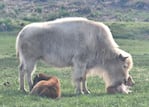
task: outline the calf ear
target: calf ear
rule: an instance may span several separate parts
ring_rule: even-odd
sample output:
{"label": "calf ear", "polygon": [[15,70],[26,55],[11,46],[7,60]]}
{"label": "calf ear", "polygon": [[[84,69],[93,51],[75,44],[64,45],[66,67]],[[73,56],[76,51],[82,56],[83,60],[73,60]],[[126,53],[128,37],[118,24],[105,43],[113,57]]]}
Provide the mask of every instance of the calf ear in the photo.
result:
{"label": "calf ear", "polygon": [[36,74],[33,80],[33,82],[36,82],[39,78],[39,74]]}
{"label": "calf ear", "polygon": [[125,57],[121,54],[120,53],[119,58],[121,61],[125,61],[128,57],[129,56]]}
{"label": "calf ear", "polygon": [[36,73],[35,78],[39,78],[39,75],[37,74]]}

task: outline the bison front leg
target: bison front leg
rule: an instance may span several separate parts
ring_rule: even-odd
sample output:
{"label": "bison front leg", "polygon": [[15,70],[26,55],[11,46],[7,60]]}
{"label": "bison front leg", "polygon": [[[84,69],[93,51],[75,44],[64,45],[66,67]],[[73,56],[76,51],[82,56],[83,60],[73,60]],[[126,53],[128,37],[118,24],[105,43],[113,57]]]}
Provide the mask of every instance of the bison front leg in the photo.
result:
{"label": "bison front leg", "polygon": [[90,94],[90,92],[87,87],[87,83],[86,79],[84,80],[83,78],[82,83],[82,85],[84,94]]}
{"label": "bison front leg", "polygon": [[29,87],[30,92],[33,87],[32,86],[32,80],[31,73],[29,72],[27,72],[27,80]]}
{"label": "bison front leg", "polygon": [[82,81],[82,88],[84,89],[82,89],[85,95],[86,94],[90,94],[90,92],[87,87],[86,74],[86,72],[84,72],[84,75]]}
{"label": "bison front leg", "polygon": [[76,92],[78,95],[81,94],[90,94],[90,92],[87,87],[87,84],[86,79],[84,79],[81,77],[75,81],[76,91]]}
{"label": "bison front leg", "polygon": [[86,83],[86,79],[84,79],[84,74],[86,70],[86,68],[85,64],[81,63],[75,63],[74,65],[74,69],[73,76],[72,74],[73,79],[76,89],[76,94],[82,94],[87,93],[88,90],[87,89]]}
{"label": "bison front leg", "polygon": [[[37,60],[29,59],[27,61],[27,59],[23,62],[26,62],[22,65],[24,66],[23,69],[24,73],[28,74],[26,75],[27,79],[26,77],[29,87],[30,92],[32,88],[32,72],[34,71],[35,61]],[[24,83],[23,85],[24,81],[24,80],[21,79],[20,83],[21,87],[21,91],[22,90],[24,89]],[[22,75],[24,76],[24,74],[19,74]],[[21,76],[20,76],[20,77],[24,78]]]}
{"label": "bison front leg", "polygon": [[77,95],[84,94],[83,89],[82,91],[81,81],[82,83],[82,78],[79,78],[75,80],[76,93]]}

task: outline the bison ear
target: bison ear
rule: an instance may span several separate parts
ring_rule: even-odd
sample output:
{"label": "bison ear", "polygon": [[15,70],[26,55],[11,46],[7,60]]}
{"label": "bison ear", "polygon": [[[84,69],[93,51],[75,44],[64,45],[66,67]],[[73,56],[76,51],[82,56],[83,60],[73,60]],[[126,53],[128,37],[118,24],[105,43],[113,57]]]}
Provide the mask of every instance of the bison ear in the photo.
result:
{"label": "bison ear", "polygon": [[119,58],[121,61],[125,61],[128,57],[129,56],[125,57],[121,54],[120,53]]}

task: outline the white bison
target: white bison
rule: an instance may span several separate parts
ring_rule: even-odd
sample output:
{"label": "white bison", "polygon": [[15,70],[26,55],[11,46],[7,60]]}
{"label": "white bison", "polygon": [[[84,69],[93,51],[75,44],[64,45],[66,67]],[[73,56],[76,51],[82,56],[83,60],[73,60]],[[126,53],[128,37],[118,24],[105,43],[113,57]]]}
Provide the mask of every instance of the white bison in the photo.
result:
{"label": "white bison", "polygon": [[[45,22],[37,23],[33,23],[26,26],[21,30],[17,37],[16,42],[16,51],[20,61],[19,71],[20,85],[20,90],[25,91],[24,84],[24,77],[26,73],[27,77],[28,84],[30,89],[32,89],[32,74],[34,70],[37,60],[42,60],[48,64],[57,67],[66,67],[71,66],[73,69],[72,77],[78,94],[83,93],[89,93],[87,88],[86,77],[89,72],[97,73],[102,77],[105,82],[107,92],[110,93],[120,92],[121,93],[127,93],[130,91],[126,88],[123,89],[123,84],[128,80],[129,76],[129,71],[132,67],[133,64],[131,55],[128,53],[118,48],[118,45],[116,44],[108,27],[102,23],[93,21],[83,18],[61,18],[63,19],[58,19],[54,21]],[[119,91],[119,89],[122,90],[123,91]]]}

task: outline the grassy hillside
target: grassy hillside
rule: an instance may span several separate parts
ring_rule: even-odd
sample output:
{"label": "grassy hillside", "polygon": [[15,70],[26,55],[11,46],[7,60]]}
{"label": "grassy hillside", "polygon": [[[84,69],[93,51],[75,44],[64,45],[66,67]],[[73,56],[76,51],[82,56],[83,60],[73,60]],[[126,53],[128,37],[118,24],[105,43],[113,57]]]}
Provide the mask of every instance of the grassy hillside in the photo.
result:
{"label": "grassy hillside", "polygon": [[113,34],[114,38],[122,38],[127,39],[125,38],[130,39],[149,39],[149,23],[145,22],[115,22],[111,23],[106,23],[110,28]]}
{"label": "grassy hillside", "polygon": [[1,0],[0,2],[0,31],[4,31],[1,26],[3,24],[5,24],[6,28],[4,30],[13,30],[22,26],[23,26],[28,23],[39,21],[46,21],[51,20],[62,17],[70,17],[74,16],[87,17],[87,18],[99,21],[110,22],[123,21],[127,22],[131,21],[136,22],[148,22],[149,20],[149,13],[148,15],[149,7],[149,2],[146,0],[111,0],[113,1],[105,0]]}
{"label": "grassy hillside", "polygon": [[[149,85],[149,78],[148,80],[149,72],[149,68],[148,64],[149,60],[149,42],[146,40],[138,40],[120,39],[116,39],[117,43],[119,44],[121,48],[131,53],[133,57],[134,61],[134,66],[131,72],[130,72],[134,79],[136,83],[134,87],[132,89],[133,91],[134,92],[128,95],[119,94],[113,95],[109,95],[105,93],[104,84],[103,80],[101,78],[97,77],[89,77],[88,80],[88,86],[91,92],[91,94],[90,95],[86,95],[76,96],[74,93],[74,88],[71,83],[71,69],[68,68],[60,69],[47,66],[45,64],[39,63],[38,64],[37,71],[36,73],[42,72],[51,75],[55,75],[59,77],[60,79],[62,91],[62,98],[55,100],[33,96],[26,94],[23,93],[19,91],[18,90],[19,83],[18,82],[18,60],[16,59],[15,52],[15,48],[14,50],[15,45],[16,33],[0,33],[0,71],[1,69],[0,78],[1,76],[0,83],[0,106],[5,107],[47,107],[51,106],[56,107],[107,107],[148,107],[149,103],[149,99],[148,95],[149,91],[148,89]],[[3,84],[7,82],[11,83],[9,84],[11,85],[5,85]]]}
{"label": "grassy hillside", "polygon": [[[145,39],[149,40],[149,23],[147,22],[103,22],[107,25],[108,25],[111,30],[112,34],[113,34],[114,38],[133,39]],[[18,29],[10,32],[1,32],[1,35],[10,34],[8,35],[13,36],[15,35],[16,37],[16,32],[20,32],[18,31],[23,27],[18,27],[20,28],[16,28]]]}

